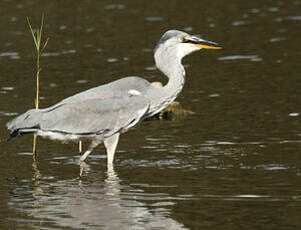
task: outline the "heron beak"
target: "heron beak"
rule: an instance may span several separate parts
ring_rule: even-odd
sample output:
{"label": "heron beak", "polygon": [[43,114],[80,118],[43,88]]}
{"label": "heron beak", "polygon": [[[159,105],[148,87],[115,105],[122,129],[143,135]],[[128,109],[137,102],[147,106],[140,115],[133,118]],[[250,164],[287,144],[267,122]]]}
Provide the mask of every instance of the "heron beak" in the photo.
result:
{"label": "heron beak", "polygon": [[195,44],[195,46],[205,49],[213,49],[218,50],[223,48],[217,44],[213,44],[215,45],[211,44],[207,43],[208,44]]}
{"label": "heron beak", "polygon": [[191,43],[192,44],[197,47],[204,49],[213,49],[218,50],[223,48],[218,44],[214,42],[209,41],[199,38],[195,36],[190,36],[192,37],[185,37],[185,42]]}

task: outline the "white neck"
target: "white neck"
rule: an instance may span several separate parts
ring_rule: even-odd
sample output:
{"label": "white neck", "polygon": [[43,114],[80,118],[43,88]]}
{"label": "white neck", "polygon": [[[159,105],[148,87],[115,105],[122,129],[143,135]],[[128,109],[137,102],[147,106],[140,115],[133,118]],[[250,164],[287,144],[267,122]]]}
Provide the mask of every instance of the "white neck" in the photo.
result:
{"label": "white neck", "polygon": [[181,62],[181,60],[174,60],[170,63],[173,67],[170,71],[164,72],[165,74],[169,79],[168,83],[163,87],[164,92],[165,90],[166,97],[171,98],[168,100],[171,100],[170,103],[174,100],[181,91],[183,88],[185,81],[185,71],[183,66]]}
{"label": "white neck", "polygon": [[[185,43],[180,39],[176,36],[167,38],[169,36],[165,34],[160,40],[155,49],[154,57],[156,64],[157,68],[165,74],[169,79],[168,83],[164,87],[159,89],[154,87],[150,88],[148,95],[151,101],[150,114],[153,114],[163,109],[171,103],[177,96],[181,91],[184,85],[185,79],[185,71],[183,66],[181,62],[182,58],[189,54],[193,52],[202,49],[194,44]],[[175,31],[171,31],[168,33],[175,33]]]}
{"label": "white neck", "polygon": [[172,55],[172,56],[178,58],[170,58],[170,53],[166,52],[162,53],[155,53],[155,59],[158,69],[166,75],[169,79],[168,83],[164,87],[159,89],[155,91],[153,95],[152,95],[154,99],[151,107],[152,114],[156,113],[167,107],[170,103],[174,101],[177,96],[181,91],[184,85],[185,79],[185,71],[183,66],[181,63],[181,57]]}

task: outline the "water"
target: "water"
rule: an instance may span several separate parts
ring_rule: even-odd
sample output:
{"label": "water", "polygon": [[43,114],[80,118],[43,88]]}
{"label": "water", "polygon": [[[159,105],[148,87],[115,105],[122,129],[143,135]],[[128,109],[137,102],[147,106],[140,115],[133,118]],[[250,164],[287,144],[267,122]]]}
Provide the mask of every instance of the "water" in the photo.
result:
{"label": "water", "polygon": [[[203,1],[133,1],[127,2],[87,1],[78,3],[73,1],[49,1],[39,5],[32,1],[6,1],[0,2],[0,9],[5,10],[0,17],[0,28],[4,35],[0,37],[0,153],[0,229],[224,229],[301,229],[301,172],[300,149],[301,145],[300,114],[300,1],[223,2]],[[194,111],[192,115],[171,121],[147,121],[122,136],[117,151],[114,171],[106,171],[106,158],[103,147],[97,148],[83,169],[83,176],[79,177],[78,146],[74,144],[67,145],[38,138],[39,159],[37,164],[32,164],[32,136],[25,136],[6,143],[7,131],[3,127],[6,122],[29,108],[33,108],[34,86],[34,58],[32,38],[26,25],[25,17],[30,16],[33,25],[38,25],[42,11],[46,14],[45,31],[50,40],[41,61],[41,106],[48,106],[77,92],[129,75],[136,75],[144,77],[151,81],[166,81],[154,67],[152,51],[156,42],[164,31],[170,28],[184,30],[222,44],[224,51],[202,51],[184,59],[187,75],[185,87],[178,99],[184,109]]]}

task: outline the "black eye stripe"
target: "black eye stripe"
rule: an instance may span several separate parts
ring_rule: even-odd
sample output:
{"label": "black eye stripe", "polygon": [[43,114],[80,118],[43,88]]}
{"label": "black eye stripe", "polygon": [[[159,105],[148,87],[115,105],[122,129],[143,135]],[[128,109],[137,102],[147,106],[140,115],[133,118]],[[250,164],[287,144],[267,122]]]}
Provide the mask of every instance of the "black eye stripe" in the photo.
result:
{"label": "black eye stripe", "polygon": [[198,44],[202,45],[206,45],[216,47],[220,46],[217,44],[212,42],[204,41],[191,40],[183,38],[183,43]]}
{"label": "black eye stripe", "polygon": [[185,39],[184,39],[183,43],[187,43],[196,44],[201,44],[201,43],[196,41]]}

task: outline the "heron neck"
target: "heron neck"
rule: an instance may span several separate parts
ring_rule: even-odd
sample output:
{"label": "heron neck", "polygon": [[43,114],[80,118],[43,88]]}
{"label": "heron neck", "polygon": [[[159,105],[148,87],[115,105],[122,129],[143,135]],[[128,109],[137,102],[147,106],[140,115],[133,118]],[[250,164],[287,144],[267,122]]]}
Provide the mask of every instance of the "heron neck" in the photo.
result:
{"label": "heron neck", "polygon": [[181,60],[174,60],[172,64],[173,68],[172,69],[165,72],[164,71],[165,74],[168,78],[169,79],[167,84],[164,87],[164,91],[166,91],[167,95],[170,96],[175,96],[175,98],[182,89],[184,85],[185,79],[185,71],[183,66],[181,62]]}
{"label": "heron neck", "polygon": [[182,65],[180,59],[179,61],[173,60],[174,61],[169,61],[168,65],[164,66],[163,68],[159,68],[169,79],[168,83],[162,88],[158,88],[153,91],[150,96],[154,98],[153,102],[151,106],[150,113],[154,114],[158,112],[167,107],[170,103],[174,101],[177,96],[181,91],[183,87],[185,80],[185,71],[183,66]]}

